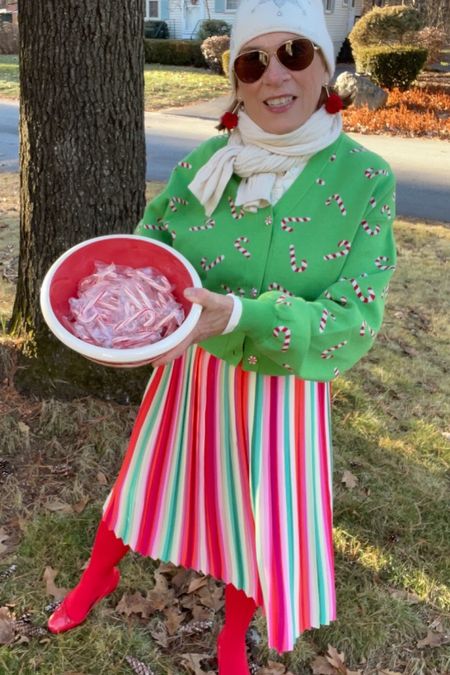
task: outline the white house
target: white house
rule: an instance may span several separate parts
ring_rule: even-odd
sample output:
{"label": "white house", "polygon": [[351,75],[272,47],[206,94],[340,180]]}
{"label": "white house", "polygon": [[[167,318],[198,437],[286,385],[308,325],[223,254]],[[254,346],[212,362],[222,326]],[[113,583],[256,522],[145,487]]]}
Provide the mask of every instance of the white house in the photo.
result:
{"label": "white house", "polygon": [[[164,19],[168,25],[171,38],[184,39],[190,39],[195,38],[201,22],[206,19],[220,19],[231,23],[238,4],[238,0],[144,0],[146,20],[151,19]],[[323,0],[327,24],[335,49],[335,53],[337,56],[344,40],[353,26],[356,19],[361,16],[363,0]]]}

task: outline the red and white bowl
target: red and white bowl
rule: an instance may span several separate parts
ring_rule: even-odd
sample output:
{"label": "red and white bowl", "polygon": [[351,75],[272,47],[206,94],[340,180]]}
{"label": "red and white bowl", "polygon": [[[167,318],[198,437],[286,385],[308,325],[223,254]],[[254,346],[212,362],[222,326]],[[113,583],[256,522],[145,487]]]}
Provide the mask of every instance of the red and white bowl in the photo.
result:
{"label": "red and white bowl", "polygon": [[[40,298],[42,313],[47,324],[56,337],[68,347],[89,359],[101,364],[116,367],[134,367],[146,364],[175,347],[188,337],[195,327],[201,315],[201,306],[190,302],[183,296],[183,290],[188,287],[202,287],[201,281],[195,269],[185,257],[173,248],[150,238],[135,235],[119,234],[93,238],[76,245],[59,257],[46,274],[41,289]],[[107,348],[90,344],[78,338],[64,327],[62,320],[70,314],[69,298],[77,296],[78,281],[94,272],[94,265],[97,261],[129,266],[136,268],[153,267],[166,276],[174,287],[173,294],[175,298],[183,307],[185,314],[185,320],[173,333],[155,343],[140,347],[123,349]]]}

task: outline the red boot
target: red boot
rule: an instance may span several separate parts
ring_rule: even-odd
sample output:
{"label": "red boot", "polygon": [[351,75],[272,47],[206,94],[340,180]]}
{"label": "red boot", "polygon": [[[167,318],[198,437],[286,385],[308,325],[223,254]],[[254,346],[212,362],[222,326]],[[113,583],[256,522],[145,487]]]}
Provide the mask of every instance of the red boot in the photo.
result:
{"label": "red boot", "polygon": [[101,521],[94,543],[89,563],[78,584],[64,599],[62,603],[50,617],[48,621],[48,630],[53,633],[60,633],[71,629],[84,622],[93,606],[100,600],[115,590],[120,580],[120,572],[115,566],[130,548],[119,538]]}
{"label": "red boot", "polygon": [[99,601],[114,591],[118,585],[120,580],[120,573],[118,568],[114,567],[109,577],[104,580],[104,585],[97,589],[98,594],[92,600],[92,602],[85,612],[78,613],[78,617],[74,618],[70,615],[70,606],[74,599],[74,596],[78,589],[77,585],[64,599],[60,605],[50,617],[47,626],[50,632],[56,634],[70,630],[84,622],[93,606]]}
{"label": "red boot", "polygon": [[243,590],[238,590],[231,584],[227,584],[225,590],[225,624],[217,639],[217,655],[219,675],[249,675],[249,670],[246,649],[246,631],[257,606],[252,598],[247,597]]}

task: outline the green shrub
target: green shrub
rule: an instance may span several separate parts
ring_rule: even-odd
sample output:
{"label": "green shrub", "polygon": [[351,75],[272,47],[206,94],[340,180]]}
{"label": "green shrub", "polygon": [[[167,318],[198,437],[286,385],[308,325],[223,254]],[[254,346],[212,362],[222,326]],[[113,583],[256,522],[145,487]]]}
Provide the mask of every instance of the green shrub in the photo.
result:
{"label": "green shrub", "polygon": [[214,36],[230,35],[231,29],[231,25],[223,20],[213,19],[203,20],[200,26],[198,33],[198,38],[203,41],[209,37]]}
{"label": "green shrub", "polygon": [[230,50],[228,48],[227,50],[223,52],[221,61],[222,63],[222,69],[224,74],[228,77],[229,75],[230,54]]}
{"label": "green shrub", "polygon": [[191,66],[196,67],[206,68],[206,63],[202,54],[200,46],[200,41],[188,40],[180,40],[162,39],[164,40],[155,39],[149,40],[144,40],[145,58],[146,63],[157,63],[165,65]]}
{"label": "green shrub", "polygon": [[356,69],[358,73],[365,73],[379,86],[390,90],[397,87],[403,92],[408,89],[423,67],[427,57],[427,50],[421,47],[405,46],[388,46],[384,47],[358,47],[355,52]]}
{"label": "green shrub", "polygon": [[222,36],[211,36],[204,40],[201,45],[201,51],[208,66],[213,72],[222,73],[222,56],[225,51],[229,49],[230,45],[230,40],[229,36],[224,35]]}
{"label": "green shrub", "polygon": [[144,37],[148,39],[169,39],[169,31],[168,26],[166,22],[162,20],[149,20],[144,22]]}
{"label": "green shrub", "polygon": [[421,19],[418,11],[412,7],[400,5],[382,7],[376,7],[370,11],[357,21],[349,35],[349,40],[351,44],[353,52],[359,46],[381,45],[403,43],[405,36],[421,29]]}

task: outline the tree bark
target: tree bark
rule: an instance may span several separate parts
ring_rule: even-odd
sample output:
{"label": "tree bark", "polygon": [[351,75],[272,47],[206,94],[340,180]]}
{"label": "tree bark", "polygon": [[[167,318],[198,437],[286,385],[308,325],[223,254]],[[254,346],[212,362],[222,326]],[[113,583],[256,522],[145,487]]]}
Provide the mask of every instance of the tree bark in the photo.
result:
{"label": "tree bark", "polygon": [[[62,360],[73,361],[67,350],[54,341],[45,326],[39,307],[39,292],[43,277],[54,260],[71,246],[83,240],[106,233],[130,232],[141,217],[145,203],[145,145],[143,103],[144,99],[143,0],[124,0],[113,2],[102,0],[21,0],[19,4],[20,40],[20,156],[21,202],[19,277],[10,330],[13,335],[31,338],[36,359],[27,363],[27,368],[39,372],[38,381],[57,364],[60,373],[64,371]],[[80,357],[76,370],[93,367]]]}

